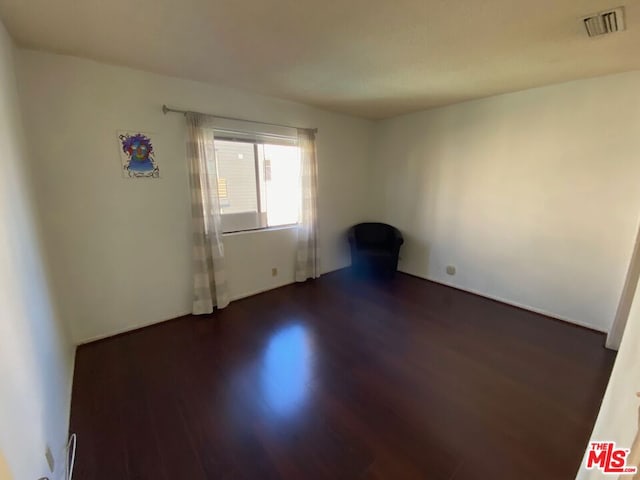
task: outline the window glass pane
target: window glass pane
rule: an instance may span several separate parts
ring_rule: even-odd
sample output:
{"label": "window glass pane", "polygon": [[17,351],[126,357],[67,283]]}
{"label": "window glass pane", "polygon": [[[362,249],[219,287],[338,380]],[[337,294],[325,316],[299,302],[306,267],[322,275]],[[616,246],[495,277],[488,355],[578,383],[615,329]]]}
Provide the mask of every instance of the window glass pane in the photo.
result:
{"label": "window glass pane", "polygon": [[221,211],[223,232],[231,232],[256,229],[274,226],[294,224],[298,222],[300,198],[300,168],[299,147],[290,145],[250,142],[243,140],[224,139],[216,137],[215,146],[218,177],[218,184],[211,190],[218,195]]}
{"label": "window glass pane", "polygon": [[300,197],[300,160],[298,147],[278,145],[264,144],[264,169],[267,224],[271,226],[293,224],[298,222]]}
{"label": "window glass pane", "polygon": [[256,183],[256,169],[254,145],[250,143],[215,140],[216,159],[218,168],[218,184],[217,188],[222,216],[222,226],[224,232],[261,228],[261,226]]}

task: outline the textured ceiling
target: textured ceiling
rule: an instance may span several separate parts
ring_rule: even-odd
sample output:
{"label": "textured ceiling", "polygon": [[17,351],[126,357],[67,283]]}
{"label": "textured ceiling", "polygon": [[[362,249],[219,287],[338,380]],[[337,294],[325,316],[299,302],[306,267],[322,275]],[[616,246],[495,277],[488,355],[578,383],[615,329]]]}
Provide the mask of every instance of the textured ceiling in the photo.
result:
{"label": "textured ceiling", "polygon": [[582,16],[622,4],[613,0],[287,0],[0,0],[0,17],[21,46],[74,55],[180,77],[242,88],[369,118],[382,118],[450,103],[569,80],[640,68],[640,0],[625,0],[628,31],[599,38],[588,38],[581,21]]}

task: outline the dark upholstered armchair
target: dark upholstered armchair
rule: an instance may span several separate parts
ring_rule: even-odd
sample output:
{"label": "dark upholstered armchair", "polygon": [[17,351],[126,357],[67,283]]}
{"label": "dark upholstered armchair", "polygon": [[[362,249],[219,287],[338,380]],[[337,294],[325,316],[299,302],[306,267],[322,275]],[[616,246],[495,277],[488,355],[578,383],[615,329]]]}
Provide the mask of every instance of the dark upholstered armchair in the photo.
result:
{"label": "dark upholstered armchair", "polygon": [[355,273],[370,275],[379,275],[387,277],[392,277],[397,268],[400,247],[404,241],[401,232],[393,226],[382,223],[362,223],[352,227],[349,231],[348,236],[351,251],[352,267]]}

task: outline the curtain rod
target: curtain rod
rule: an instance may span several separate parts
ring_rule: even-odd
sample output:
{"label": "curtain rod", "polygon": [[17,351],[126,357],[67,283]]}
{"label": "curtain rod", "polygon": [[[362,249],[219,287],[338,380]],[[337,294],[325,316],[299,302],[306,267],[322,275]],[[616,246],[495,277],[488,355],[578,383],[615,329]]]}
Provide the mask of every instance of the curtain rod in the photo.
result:
{"label": "curtain rod", "polygon": [[[232,117],[216,115],[206,114],[199,112],[192,111],[188,110],[175,109],[171,108],[165,104],[161,107],[164,114],[171,113],[178,113],[185,114],[190,113],[214,117],[220,119],[239,121],[275,126],[297,129],[301,127],[296,127],[288,125],[264,122]],[[303,130],[308,130],[317,133],[319,129],[315,128],[300,128]]]}

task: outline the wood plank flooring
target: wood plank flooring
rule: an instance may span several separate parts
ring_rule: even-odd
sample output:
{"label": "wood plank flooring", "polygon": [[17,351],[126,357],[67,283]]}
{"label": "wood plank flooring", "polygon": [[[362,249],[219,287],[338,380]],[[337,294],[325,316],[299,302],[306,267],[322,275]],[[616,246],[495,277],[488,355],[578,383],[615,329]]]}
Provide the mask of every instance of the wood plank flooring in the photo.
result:
{"label": "wood plank flooring", "polygon": [[287,479],[572,480],[578,468],[615,358],[612,352],[603,349],[604,335],[401,273],[389,284],[353,279],[345,269],[308,283],[288,286],[236,302],[210,317],[185,317],[79,347],[77,354],[72,404],[71,431],[79,434],[75,478],[82,480],[120,480]]}

